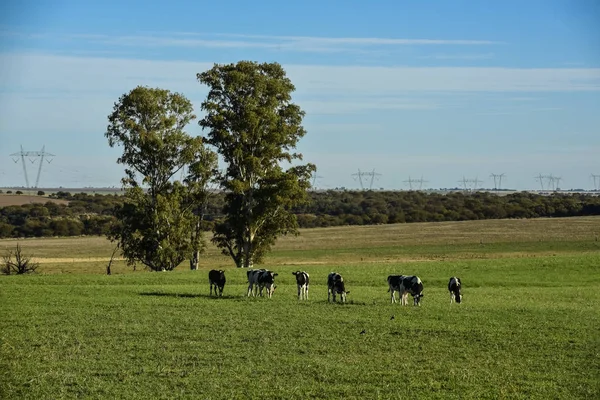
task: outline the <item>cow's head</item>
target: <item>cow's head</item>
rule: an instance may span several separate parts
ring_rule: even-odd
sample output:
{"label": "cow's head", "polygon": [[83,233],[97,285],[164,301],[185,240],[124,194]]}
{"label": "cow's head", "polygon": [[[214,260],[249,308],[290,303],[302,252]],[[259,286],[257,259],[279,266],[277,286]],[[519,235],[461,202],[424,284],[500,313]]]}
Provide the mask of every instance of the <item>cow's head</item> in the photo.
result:
{"label": "cow's head", "polygon": [[278,273],[276,273],[269,271],[264,271],[263,273],[262,280],[264,284],[268,291],[273,292],[274,290],[274,280],[277,275],[278,277]]}
{"label": "cow's head", "polygon": [[341,296],[342,296],[343,302],[346,302],[347,298],[347,295],[350,294],[350,291],[344,291]]}
{"label": "cow's head", "polygon": [[456,294],[455,292],[455,299],[456,303],[461,303],[462,299],[462,294],[461,294],[457,292]]}
{"label": "cow's head", "polygon": [[415,307],[416,306],[420,306],[420,303],[423,296],[424,298],[424,294],[421,292],[417,294],[416,293],[413,297]]}
{"label": "cow's head", "polygon": [[340,295],[341,299],[342,302],[346,302],[347,296],[350,292],[345,290],[345,283],[342,281],[336,281],[334,285],[334,290]]}

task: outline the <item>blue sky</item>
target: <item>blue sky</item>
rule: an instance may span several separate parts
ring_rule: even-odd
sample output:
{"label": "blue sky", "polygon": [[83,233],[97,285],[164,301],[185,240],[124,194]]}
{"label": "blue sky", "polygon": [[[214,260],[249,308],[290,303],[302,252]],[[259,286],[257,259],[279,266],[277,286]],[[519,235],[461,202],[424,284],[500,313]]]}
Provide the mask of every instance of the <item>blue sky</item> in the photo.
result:
{"label": "blue sky", "polygon": [[[195,104],[197,115],[207,90],[195,80],[195,74],[210,68],[214,64],[245,60],[281,62],[295,85],[294,99],[307,113],[304,124],[308,132],[298,146],[306,161],[318,164],[317,188],[359,188],[359,182],[351,175],[360,170],[381,173],[374,186],[389,189],[407,189],[407,177],[424,177],[427,187],[457,187],[462,177],[481,180],[480,187],[494,187],[490,173],[504,173],[503,186],[519,189],[539,188],[534,176],[541,174],[561,177],[561,188],[593,188],[591,173],[600,175],[600,2],[594,0],[544,1],[311,1],[299,2],[259,1],[200,2],[196,1],[59,1],[4,0],[0,6],[0,186],[24,185],[23,166],[8,155],[21,150],[40,150],[42,146],[56,157],[43,167],[40,187],[118,186],[124,168],[115,163],[120,149],[111,149],[104,136],[108,115],[118,97],[140,84],[183,92]],[[39,160],[27,165],[30,182],[35,181]],[[187,130],[193,134],[203,134],[195,121]]]}

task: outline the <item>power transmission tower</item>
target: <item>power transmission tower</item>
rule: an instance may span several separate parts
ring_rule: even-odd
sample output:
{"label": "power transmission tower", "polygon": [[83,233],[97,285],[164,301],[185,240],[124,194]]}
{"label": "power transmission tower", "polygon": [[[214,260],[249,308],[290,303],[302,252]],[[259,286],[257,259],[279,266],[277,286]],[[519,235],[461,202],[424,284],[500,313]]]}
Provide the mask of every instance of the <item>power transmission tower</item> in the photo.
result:
{"label": "power transmission tower", "polygon": [[[27,156],[32,164],[37,160],[34,158],[33,160],[29,157],[37,157],[41,157],[39,165],[38,170],[37,176],[34,188],[38,187],[40,177],[43,163],[45,157],[53,157],[56,155],[45,152],[45,145],[43,146],[41,151],[24,151],[21,144],[21,151],[10,155],[11,157],[20,157],[23,165],[23,169],[25,177],[26,184],[26,188],[30,188],[29,182],[25,159]],[[18,159],[13,158],[14,163],[16,163],[20,160]],[[47,163],[51,163],[52,159],[46,159]]]}
{"label": "power transmission tower", "polygon": [[381,174],[375,172],[374,168],[372,172],[361,172],[358,168],[358,173],[352,174],[353,177],[357,177],[359,181],[362,190],[364,190],[364,186],[362,177],[365,176],[370,176],[371,178],[369,186],[369,190],[371,190],[373,185],[374,180],[379,176],[381,176]]}
{"label": "power transmission tower", "polygon": [[548,187],[548,189],[550,189],[554,191],[556,190],[558,186],[557,185],[560,181],[563,178],[559,177],[556,177],[551,174],[543,177],[547,179]]}
{"label": "power transmission tower", "polygon": [[560,182],[562,179],[562,177],[552,177],[553,184],[554,183],[555,183],[554,188],[555,192],[557,190],[560,190]]}
{"label": "power transmission tower", "polygon": [[409,188],[412,192],[413,188],[413,183],[416,184],[418,183],[419,185],[417,190],[421,190],[423,185],[423,183],[427,183],[429,181],[425,181],[421,175],[421,178],[419,179],[413,179],[409,176],[408,180],[403,181],[404,183],[408,183],[409,184]]}
{"label": "power transmission tower", "polygon": [[478,188],[480,183],[483,183],[483,181],[477,179],[479,178],[477,176],[476,178],[472,180],[473,186],[473,191],[477,191]]}
{"label": "power transmission tower", "polygon": [[462,180],[458,181],[460,184],[461,182],[465,191],[476,191],[478,187],[478,184],[483,182],[476,177],[475,179],[468,179],[463,176]]}
{"label": "power transmission tower", "polygon": [[536,177],[534,178],[539,182],[540,182],[542,192],[544,190],[543,179],[547,177],[543,176],[541,173]]}
{"label": "power transmission tower", "polygon": [[547,182],[547,187],[552,190],[556,189],[555,188],[554,184],[555,182],[554,178],[552,174],[546,176]]}
{"label": "power transmission tower", "polygon": [[313,190],[316,190],[316,181],[323,178],[323,176],[317,175],[317,171],[315,168],[315,171],[312,176],[312,181],[311,186]]}
{"label": "power transmission tower", "polygon": [[599,191],[600,189],[600,174],[591,174],[591,176],[594,182],[594,189],[595,191]]}
{"label": "power transmission tower", "polygon": [[489,176],[493,177],[494,181],[494,190],[498,190],[501,189],[502,181],[502,179],[505,175],[505,173],[499,174],[495,174],[493,173]]}

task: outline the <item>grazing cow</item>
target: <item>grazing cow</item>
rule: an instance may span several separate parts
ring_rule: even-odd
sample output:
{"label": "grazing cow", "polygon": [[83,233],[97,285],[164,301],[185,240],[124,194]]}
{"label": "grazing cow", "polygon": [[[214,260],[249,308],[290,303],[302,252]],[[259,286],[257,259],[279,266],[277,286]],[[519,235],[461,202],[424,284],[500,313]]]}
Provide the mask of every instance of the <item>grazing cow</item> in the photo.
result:
{"label": "grazing cow", "polygon": [[261,297],[263,290],[266,287],[267,295],[270,299],[276,288],[274,284],[274,279],[279,273],[274,273],[265,269],[260,269],[258,270],[248,270],[247,273],[249,286],[248,289],[248,297],[252,294],[256,297],[257,291]]}
{"label": "grazing cow", "polygon": [[414,305],[420,305],[421,298],[424,297],[423,290],[423,284],[419,277],[415,276],[394,275],[390,275],[387,279],[389,287],[388,292],[391,292],[391,302],[396,303],[394,292],[397,291],[401,297],[401,305],[408,305],[407,298],[410,293],[413,297],[413,301]]}
{"label": "grazing cow", "polygon": [[448,288],[450,295],[451,299],[450,303],[452,304],[453,301],[456,301],[456,303],[461,303],[462,300],[461,287],[462,286],[460,278],[456,277],[451,277],[449,281]]}
{"label": "grazing cow", "polygon": [[343,279],[341,275],[335,272],[331,272],[328,276],[327,282],[328,290],[328,301],[330,301],[330,296],[333,296],[333,302],[337,301],[336,300],[336,294],[340,295],[341,302],[346,302],[346,296],[351,292],[345,290],[345,285]]}
{"label": "grazing cow", "polygon": [[267,270],[261,269],[256,270],[250,269],[247,271],[248,285],[249,283],[247,296],[250,297],[251,295],[255,296],[258,292],[258,277],[261,272],[265,271]]}
{"label": "grazing cow", "polygon": [[222,296],[224,287],[226,282],[225,272],[222,270],[211,270],[209,273],[210,294],[212,297],[213,285],[214,289],[215,296],[217,296],[217,289],[218,287],[220,297]]}
{"label": "grazing cow", "polygon": [[296,276],[297,285],[298,291],[298,299],[300,300],[303,298],[308,300],[309,282],[309,274],[304,271],[297,271],[291,273]]}

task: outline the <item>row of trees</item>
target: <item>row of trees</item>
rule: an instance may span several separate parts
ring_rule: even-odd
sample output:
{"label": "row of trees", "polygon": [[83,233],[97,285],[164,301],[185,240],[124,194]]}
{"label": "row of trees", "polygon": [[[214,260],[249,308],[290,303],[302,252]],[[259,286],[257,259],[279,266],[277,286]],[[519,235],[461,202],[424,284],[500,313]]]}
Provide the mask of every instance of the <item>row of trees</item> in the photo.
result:
{"label": "row of trees", "polygon": [[[296,216],[299,228],[309,228],[346,225],[361,225],[420,222],[455,221],[483,219],[562,217],[600,215],[600,196],[572,193],[545,195],[522,192],[504,195],[497,195],[489,192],[465,193],[457,192],[445,194],[439,193],[383,191],[326,191],[322,192],[309,192],[309,202],[293,207],[291,211]],[[30,204],[0,208],[0,238],[13,237],[92,235],[108,235],[111,226],[116,223],[115,210],[121,209],[125,197],[116,195],[89,195],[82,193],[72,195],[62,191],[50,197],[68,200],[68,205],[61,205],[49,202],[45,204]],[[200,227],[201,231],[210,231],[224,216],[225,192],[210,192],[202,209],[203,219]]]}
{"label": "row of trees", "polygon": [[[192,270],[197,268],[199,255],[204,250],[203,220],[212,184],[225,192],[223,216],[213,227],[213,241],[226,254],[231,256],[237,267],[247,267],[261,260],[280,234],[297,233],[297,220],[291,209],[307,200],[310,177],[315,168],[312,164],[291,166],[284,170],[281,163],[301,159],[302,155],[291,152],[306,132],[302,126],[304,112],[290,100],[294,87],[279,64],[242,61],[236,64],[220,65],[197,75],[197,80],[209,88],[208,96],[201,106],[204,116],[198,123],[208,135],[195,137],[185,132],[186,126],[196,118],[191,102],[181,94],[158,88],[138,87],[120,97],[109,117],[109,124],[105,134],[111,147],[122,146],[123,152],[117,162],[125,166],[125,176],[122,180],[124,191],[124,203],[115,210],[116,221],[107,236],[116,243],[130,265],[140,262],[152,270],[172,270],[188,257]],[[182,182],[171,179],[185,167],[188,171]],[[223,169],[218,168],[218,155],[227,166]]]}

